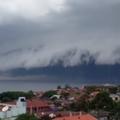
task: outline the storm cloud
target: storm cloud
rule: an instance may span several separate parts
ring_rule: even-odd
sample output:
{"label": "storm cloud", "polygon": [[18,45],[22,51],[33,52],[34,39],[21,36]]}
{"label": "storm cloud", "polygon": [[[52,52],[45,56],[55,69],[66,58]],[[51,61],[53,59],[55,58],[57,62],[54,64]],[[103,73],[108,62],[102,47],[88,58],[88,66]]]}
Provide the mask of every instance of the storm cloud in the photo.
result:
{"label": "storm cloud", "polygon": [[76,66],[83,63],[83,61],[87,63],[92,59],[96,64],[111,64],[120,63],[120,13],[119,15],[120,7],[120,0],[43,0],[25,0],[27,1],[21,0],[0,0],[0,69],[5,70],[17,68],[27,68],[44,67],[57,64],[61,61],[64,66]]}

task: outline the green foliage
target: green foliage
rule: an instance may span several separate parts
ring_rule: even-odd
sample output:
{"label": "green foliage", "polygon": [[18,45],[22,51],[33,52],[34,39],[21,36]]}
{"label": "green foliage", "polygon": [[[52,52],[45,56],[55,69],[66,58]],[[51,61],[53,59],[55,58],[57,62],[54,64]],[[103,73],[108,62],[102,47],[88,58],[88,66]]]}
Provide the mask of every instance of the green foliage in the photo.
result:
{"label": "green foliage", "polygon": [[42,120],[53,120],[47,115],[43,116],[39,119]]}
{"label": "green foliage", "polygon": [[73,102],[70,106],[70,110],[75,111],[83,111],[88,112],[90,108],[89,105],[90,107],[90,102],[88,100],[86,95],[85,95],[81,97],[79,101]]}
{"label": "green foliage", "polygon": [[71,104],[69,110],[77,112],[78,111],[83,111],[88,112],[89,110],[89,103],[85,101],[78,101],[80,102],[75,102]]}
{"label": "green foliage", "polygon": [[97,87],[95,86],[87,86],[86,89],[88,94],[92,93],[92,92],[96,91]]}
{"label": "green foliage", "polygon": [[114,107],[111,111],[110,115],[112,119],[119,120],[120,120],[120,102],[116,103],[115,103]]}
{"label": "green foliage", "polygon": [[52,96],[57,94],[57,92],[55,91],[50,90],[52,91],[48,91],[44,93],[42,97],[45,98],[50,98]]}
{"label": "green foliage", "polygon": [[118,87],[118,92],[120,92],[120,84]]}
{"label": "green foliage", "polygon": [[33,115],[25,114],[21,114],[23,115],[19,115],[15,120],[38,120],[37,117],[36,117]]}
{"label": "green foliage", "polygon": [[59,84],[57,87],[57,89],[61,89],[62,88]]}
{"label": "green foliage", "polygon": [[113,98],[110,98],[108,93],[104,92],[102,92],[98,94],[92,102],[91,105],[92,103],[92,108],[98,110],[99,109],[100,110],[104,110],[109,111],[114,107],[114,103],[112,99]]}
{"label": "green foliage", "polygon": [[28,99],[30,99],[34,96],[32,91],[27,92],[23,92],[15,91],[17,92],[10,91],[12,92],[4,92],[0,94],[0,101],[3,102],[7,102],[18,99],[18,97],[24,96],[25,97]]}
{"label": "green foliage", "polygon": [[109,87],[109,92],[112,94],[116,94],[118,90],[118,88],[116,87],[111,87],[110,89]]}

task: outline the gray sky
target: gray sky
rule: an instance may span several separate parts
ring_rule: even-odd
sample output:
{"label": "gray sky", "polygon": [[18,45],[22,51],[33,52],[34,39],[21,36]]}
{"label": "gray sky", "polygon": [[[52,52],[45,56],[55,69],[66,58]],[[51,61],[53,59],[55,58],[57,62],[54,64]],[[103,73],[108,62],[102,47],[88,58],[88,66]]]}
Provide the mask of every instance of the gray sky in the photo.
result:
{"label": "gray sky", "polygon": [[120,62],[120,4],[120,0],[0,0],[0,70],[4,70],[23,67],[26,68],[38,67],[49,66],[52,62],[52,64],[56,64],[59,60],[63,60],[64,66],[73,66],[81,63],[80,57],[84,54],[88,53],[84,60],[89,61],[90,56],[94,56],[96,60],[96,64],[112,64]]}

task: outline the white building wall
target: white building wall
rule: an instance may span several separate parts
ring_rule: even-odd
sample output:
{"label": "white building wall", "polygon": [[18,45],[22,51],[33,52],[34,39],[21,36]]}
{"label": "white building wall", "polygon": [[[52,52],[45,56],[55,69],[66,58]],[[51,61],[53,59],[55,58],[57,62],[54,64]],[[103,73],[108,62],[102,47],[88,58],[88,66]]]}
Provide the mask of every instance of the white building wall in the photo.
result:
{"label": "white building wall", "polygon": [[26,101],[24,97],[20,97],[17,102],[17,104],[12,106],[10,110],[5,112],[0,112],[0,118],[4,119],[11,118],[10,120],[14,117],[20,115],[21,114],[25,114],[26,112],[26,107],[27,109],[26,102]]}

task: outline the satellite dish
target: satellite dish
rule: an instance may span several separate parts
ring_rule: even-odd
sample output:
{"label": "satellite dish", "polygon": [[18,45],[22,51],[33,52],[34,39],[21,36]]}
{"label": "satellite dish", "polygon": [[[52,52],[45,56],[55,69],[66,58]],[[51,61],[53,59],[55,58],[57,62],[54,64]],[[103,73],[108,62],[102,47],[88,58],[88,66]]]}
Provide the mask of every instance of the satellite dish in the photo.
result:
{"label": "satellite dish", "polygon": [[6,106],[2,108],[2,111],[5,112],[10,108],[7,106]]}

